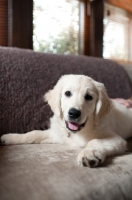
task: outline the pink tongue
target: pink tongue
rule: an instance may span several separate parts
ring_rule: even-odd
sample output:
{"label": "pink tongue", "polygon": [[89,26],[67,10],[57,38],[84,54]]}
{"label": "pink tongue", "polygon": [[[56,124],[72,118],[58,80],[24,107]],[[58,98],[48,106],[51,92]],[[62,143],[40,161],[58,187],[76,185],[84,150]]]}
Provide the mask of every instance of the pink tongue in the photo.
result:
{"label": "pink tongue", "polygon": [[79,125],[77,124],[68,122],[68,125],[69,129],[70,129],[75,131],[79,129]]}

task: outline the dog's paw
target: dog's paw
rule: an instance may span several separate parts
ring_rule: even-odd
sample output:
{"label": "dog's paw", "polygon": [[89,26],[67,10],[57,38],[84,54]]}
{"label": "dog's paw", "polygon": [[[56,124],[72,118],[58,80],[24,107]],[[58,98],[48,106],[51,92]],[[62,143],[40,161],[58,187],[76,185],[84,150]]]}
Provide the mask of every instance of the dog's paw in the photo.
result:
{"label": "dog's paw", "polygon": [[77,158],[78,164],[82,166],[91,167],[89,168],[97,167],[102,163],[104,162],[105,156],[103,153],[103,152],[95,150],[93,150],[89,148],[86,148],[82,150],[79,154]]}
{"label": "dog's paw", "polygon": [[6,135],[2,135],[0,139],[1,146],[2,145],[14,144],[14,134],[4,134]]}

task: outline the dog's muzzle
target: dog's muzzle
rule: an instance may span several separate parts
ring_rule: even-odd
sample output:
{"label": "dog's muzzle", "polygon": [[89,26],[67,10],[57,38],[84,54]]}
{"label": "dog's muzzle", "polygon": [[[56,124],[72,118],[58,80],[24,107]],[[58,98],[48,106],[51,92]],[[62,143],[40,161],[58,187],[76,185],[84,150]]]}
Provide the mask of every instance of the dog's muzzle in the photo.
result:
{"label": "dog's muzzle", "polygon": [[66,126],[70,131],[71,131],[75,133],[76,132],[80,130],[84,127],[86,122],[81,124],[79,124],[80,119],[81,115],[81,111],[75,108],[71,108],[68,113],[68,119],[70,120],[66,121],[65,120]]}

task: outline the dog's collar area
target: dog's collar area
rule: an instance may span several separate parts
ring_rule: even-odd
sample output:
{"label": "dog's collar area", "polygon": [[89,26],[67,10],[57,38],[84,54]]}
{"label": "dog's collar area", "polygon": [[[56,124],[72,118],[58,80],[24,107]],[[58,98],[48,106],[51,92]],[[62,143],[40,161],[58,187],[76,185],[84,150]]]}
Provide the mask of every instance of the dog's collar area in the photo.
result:
{"label": "dog's collar area", "polygon": [[74,133],[81,130],[81,127],[82,129],[85,125],[86,121],[82,124],[79,124],[72,122],[65,121],[66,125],[67,128]]}

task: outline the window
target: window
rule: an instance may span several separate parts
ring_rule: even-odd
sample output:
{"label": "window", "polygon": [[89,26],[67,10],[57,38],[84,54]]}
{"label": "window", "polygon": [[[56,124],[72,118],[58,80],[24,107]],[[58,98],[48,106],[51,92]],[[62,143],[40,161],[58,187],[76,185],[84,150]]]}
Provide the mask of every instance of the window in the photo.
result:
{"label": "window", "polygon": [[35,51],[39,51],[53,53],[69,54],[73,54],[77,55],[79,54],[102,57],[102,42],[103,28],[102,24],[103,12],[103,4],[102,0],[95,1],[85,0],[28,0],[24,1],[16,0],[0,0],[0,46],[6,46],[17,47],[27,49],[34,49]]}
{"label": "window", "polygon": [[105,58],[123,61],[132,61],[132,14],[124,10],[105,3],[104,16],[104,26],[103,49],[103,57]]}
{"label": "window", "polygon": [[83,50],[83,34],[84,21],[83,17],[84,13],[84,4],[77,0],[34,0],[33,19],[33,48],[35,51],[39,51],[52,53],[69,54],[81,54]]}

